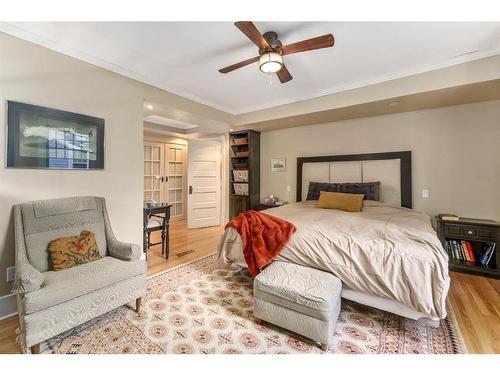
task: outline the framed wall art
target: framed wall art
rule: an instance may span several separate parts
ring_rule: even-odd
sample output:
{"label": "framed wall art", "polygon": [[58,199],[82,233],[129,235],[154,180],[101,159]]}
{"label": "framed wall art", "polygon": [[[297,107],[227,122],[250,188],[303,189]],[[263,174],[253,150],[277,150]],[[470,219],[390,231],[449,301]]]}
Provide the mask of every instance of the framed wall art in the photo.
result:
{"label": "framed wall art", "polygon": [[60,110],[11,101],[7,101],[7,143],[6,168],[74,169],[104,169],[104,119]]}
{"label": "framed wall art", "polygon": [[274,172],[279,172],[286,171],[286,158],[273,158],[275,159],[271,159],[271,171]]}

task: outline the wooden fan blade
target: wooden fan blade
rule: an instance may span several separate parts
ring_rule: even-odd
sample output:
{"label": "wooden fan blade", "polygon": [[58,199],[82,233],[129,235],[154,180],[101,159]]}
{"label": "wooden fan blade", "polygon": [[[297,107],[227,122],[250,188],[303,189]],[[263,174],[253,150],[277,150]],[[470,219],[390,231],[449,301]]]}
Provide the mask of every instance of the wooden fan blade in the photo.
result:
{"label": "wooden fan blade", "polygon": [[288,70],[284,64],[281,69],[276,73],[281,83],[285,83],[293,79],[293,78]]}
{"label": "wooden fan blade", "polygon": [[257,56],[237,63],[226,67],[219,70],[219,72],[225,74],[245,66],[255,62],[259,61],[259,56]]}
{"label": "wooden fan blade", "polygon": [[252,22],[248,21],[237,21],[234,25],[248,37],[253,43],[257,45],[260,49],[267,50],[271,49],[271,48],[260,32]]}
{"label": "wooden fan blade", "polygon": [[334,46],[334,38],[332,34],[325,35],[313,38],[290,44],[286,45],[282,47],[282,55],[286,55],[318,49],[330,47]]}

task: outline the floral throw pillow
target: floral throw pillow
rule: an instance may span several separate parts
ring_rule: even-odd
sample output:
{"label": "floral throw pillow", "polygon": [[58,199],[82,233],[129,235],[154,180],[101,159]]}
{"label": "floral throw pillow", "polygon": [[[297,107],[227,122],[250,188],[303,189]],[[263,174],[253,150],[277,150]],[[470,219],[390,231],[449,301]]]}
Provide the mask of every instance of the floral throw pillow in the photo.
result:
{"label": "floral throw pillow", "polygon": [[49,244],[49,249],[51,256],[53,271],[61,270],[87,263],[100,259],[101,257],[100,253],[97,247],[95,235],[93,232],[82,230],[79,236],[65,237],[60,238],[53,241]]}

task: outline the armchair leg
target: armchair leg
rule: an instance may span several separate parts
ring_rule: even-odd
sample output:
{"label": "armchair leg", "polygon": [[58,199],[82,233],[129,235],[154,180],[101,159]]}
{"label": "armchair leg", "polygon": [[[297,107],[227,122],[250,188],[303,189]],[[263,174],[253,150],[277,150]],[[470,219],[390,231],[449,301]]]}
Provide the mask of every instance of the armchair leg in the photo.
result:
{"label": "armchair leg", "polygon": [[31,353],[34,354],[39,354],[40,352],[40,344],[36,344],[36,345],[31,346]]}
{"label": "armchair leg", "polygon": [[324,352],[328,349],[328,345],[327,344],[321,343],[320,347],[323,352]]}
{"label": "armchair leg", "polygon": [[143,297],[140,297],[136,299],[136,312],[139,313],[140,311],[141,304],[142,298]]}

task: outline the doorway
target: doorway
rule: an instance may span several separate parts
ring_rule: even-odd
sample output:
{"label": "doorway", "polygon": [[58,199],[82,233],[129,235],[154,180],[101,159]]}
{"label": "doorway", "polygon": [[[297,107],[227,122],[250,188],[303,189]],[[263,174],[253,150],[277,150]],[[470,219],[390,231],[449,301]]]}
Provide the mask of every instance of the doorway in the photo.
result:
{"label": "doorway", "polygon": [[[167,203],[172,205],[170,209],[169,242],[169,259],[162,254],[161,245],[152,245],[148,251],[148,274],[153,274],[170,268],[174,266],[192,261],[216,252],[218,242],[223,231],[224,211],[226,206],[223,201],[225,192],[220,188],[224,185],[222,181],[225,171],[223,167],[224,137],[204,140],[193,140],[168,134],[149,133],[145,130],[144,139],[144,204],[151,200],[163,204]],[[161,242],[161,231],[151,233],[151,243]]]}

